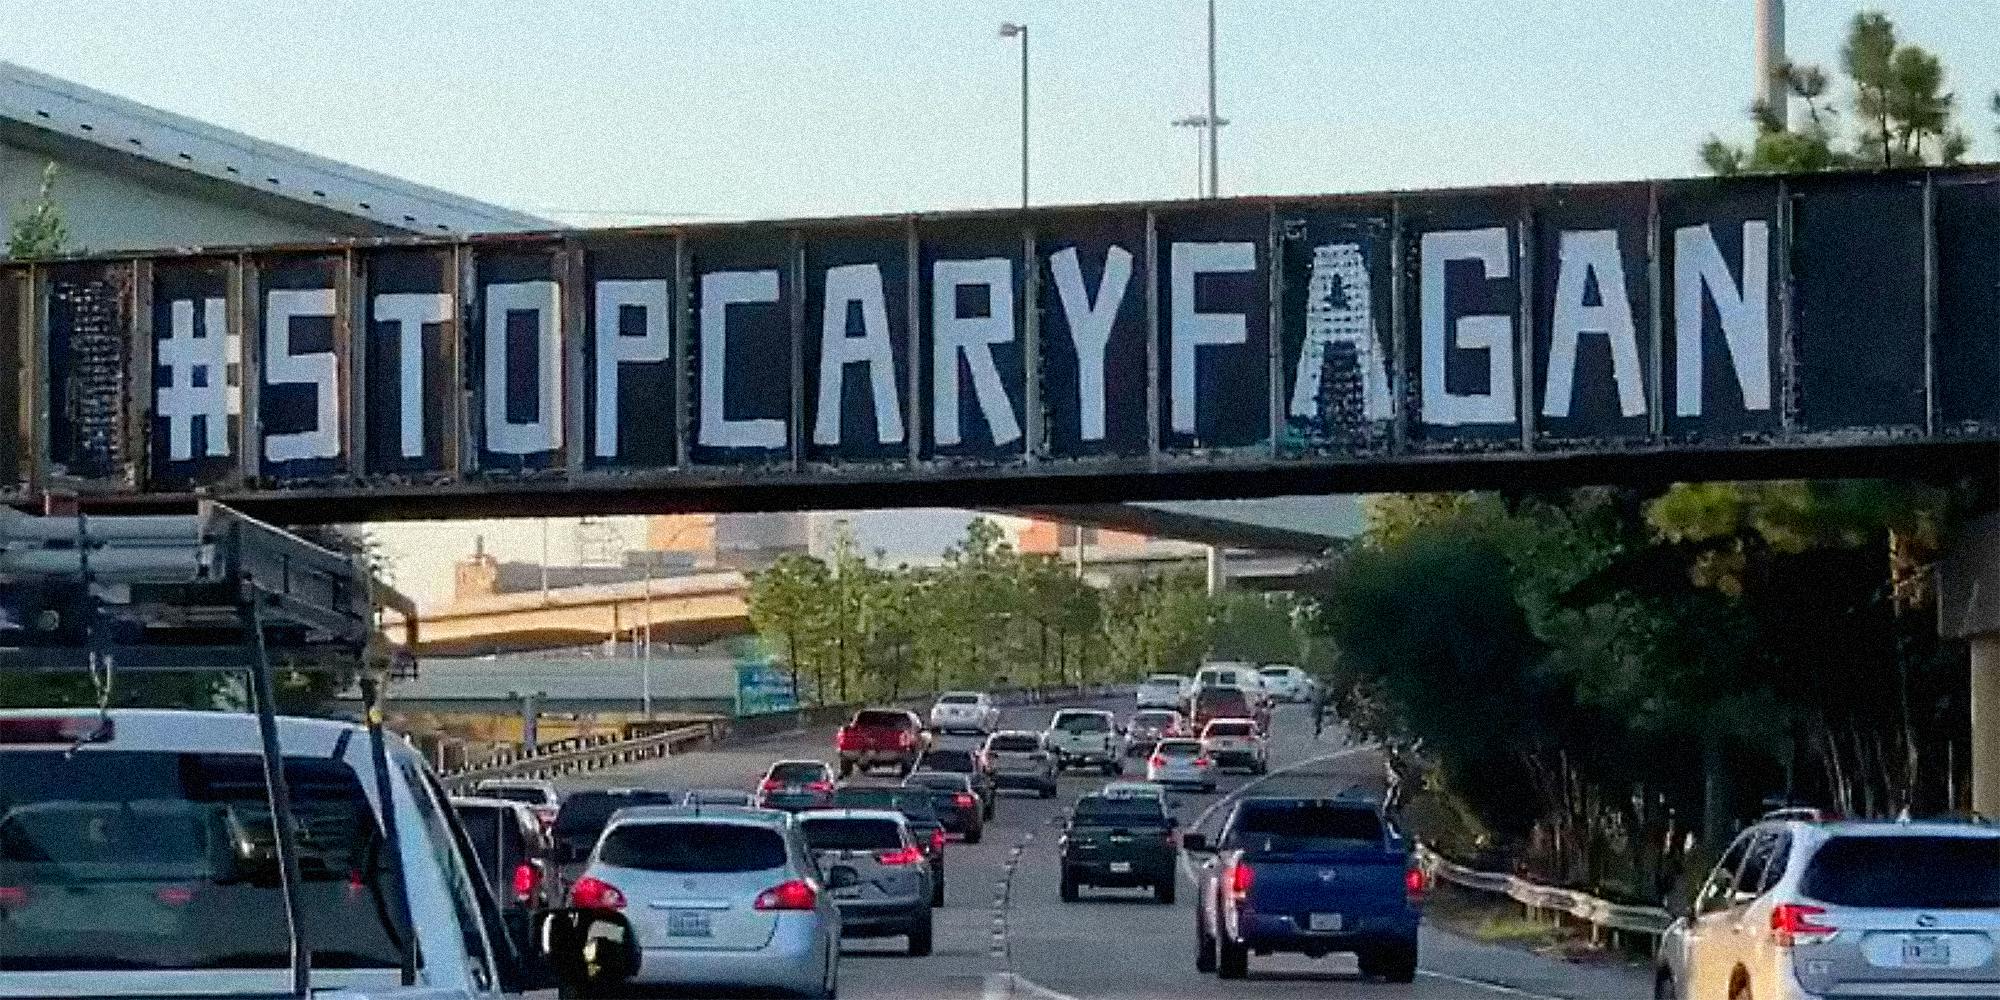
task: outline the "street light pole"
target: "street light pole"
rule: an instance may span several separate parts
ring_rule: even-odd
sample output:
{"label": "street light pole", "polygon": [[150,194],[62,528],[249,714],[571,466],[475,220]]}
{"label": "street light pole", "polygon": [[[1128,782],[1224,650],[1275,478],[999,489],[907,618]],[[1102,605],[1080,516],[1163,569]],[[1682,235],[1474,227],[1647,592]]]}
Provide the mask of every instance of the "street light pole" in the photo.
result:
{"label": "street light pole", "polygon": [[1028,26],[1024,23],[1006,22],[999,27],[999,34],[1001,38],[1018,37],[1020,42],[1020,96],[1021,100],[1020,161],[1021,206],[1025,209],[1029,204],[1030,151],[1029,140],[1030,133],[1029,120],[1030,109],[1029,52]]}
{"label": "street light pole", "polygon": [[1204,145],[1207,144],[1212,150],[1215,130],[1230,123],[1229,118],[1212,119],[1206,115],[1190,115],[1171,121],[1170,126],[1197,129],[1197,173],[1196,197],[1213,197],[1213,188],[1205,181],[1212,180],[1212,175],[1208,178],[1204,178]]}
{"label": "street light pole", "polygon": [[1212,198],[1219,197],[1219,126],[1222,122],[1218,114],[1217,99],[1216,11],[1215,0],[1207,0],[1207,108],[1206,117],[1208,124],[1208,196]]}

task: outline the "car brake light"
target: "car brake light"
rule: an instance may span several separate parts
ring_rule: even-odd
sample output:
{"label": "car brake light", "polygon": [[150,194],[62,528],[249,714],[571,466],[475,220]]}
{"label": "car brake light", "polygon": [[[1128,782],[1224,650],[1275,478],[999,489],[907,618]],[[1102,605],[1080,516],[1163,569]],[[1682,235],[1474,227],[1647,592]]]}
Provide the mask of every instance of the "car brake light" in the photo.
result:
{"label": "car brake light", "polygon": [[925,860],[922,853],[915,845],[882,852],[877,857],[878,862],[883,865],[892,866],[901,866],[921,863]]}
{"label": "car brake light", "polygon": [[907,730],[899,730],[897,734],[897,745],[906,747],[915,744],[915,735]]}
{"label": "car brake light", "polygon": [[1205,768],[1211,766],[1211,761],[1205,757],[1195,757],[1192,762],[1193,766],[1200,768]]}
{"label": "car brake light", "polygon": [[755,899],[753,906],[757,911],[783,911],[812,910],[817,906],[817,892],[811,884],[803,880],[791,880],[761,892]]}
{"label": "car brake light", "polygon": [[975,804],[973,795],[962,793],[953,795],[954,804],[958,807],[963,808],[971,807]]}
{"label": "car brake light", "polygon": [[15,886],[0,886],[0,910],[5,910],[6,908],[23,906],[27,903],[29,894],[25,887]]}
{"label": "car brake light", "polygon": [[111,741],[115,731],[113,719],[91,716],[31,717],[0,720],[0,744],[29,745],[74,745],[80,742],[100,743]]}
{"label": "car brake light", "polygon": [[805,784],[804,788],[809,791],[817,793],[832,792],[833,786],[831,782],[823,781],[813,781]]}
{"label": "car brake light", "polygon": [[512,874],[512,889],[517,900],[526,900],[533,894],[539,882],[539,873],[533,864],[524,862],[517,865]]}
{"label": "car brake light", "polygon": [[1826,911],[1822,907],[1800,904],[1787,903],[1774,906],[1770,915],[1770,925],[1775,943],[1780,947],[1788,948],[1801,944],[1818,944],[1837,934],[1838,928],[1818,921]]}
{"label": "car brake light", "polygon": [[623,910],[627,902],[621,891],[614,886],[595,877],[585,876],[577,881],[571,889],[571,903],[578,909]]}
{"label": "car brake light", "polygon": [[1422,869],[1413,867],[1406,870],[1404,881],[1406,896],[1412,904],[1420,902],[1428,887],[1428,878]]}
{"label": "car brake light", "polygon": [[835,743],[837,749],[844,750],[855,749],[855,735],[849,728],[844,727],[836,732]]}
{"label": "car brake light", "polygon": [[163,905],[174,907],[184,906],[192,901],[194,893],[191,888],[184,886],[165,886],[156,890],[154,894],[156,900]]}
{"label": "car brake light", "polygon": [[1230,870],[1230,895],[1238,900],[1246,898],[1253,884],[1254,876],[1251,868],[1239,861]]}
{"label": "car brake light", "polygon": [[1155,754],[1149,758],[1149,765],[1155,767],[1162,767],[1166,766],[1166,759],[1163,755]]}
{"label": "car brake light", "polygon": [[945,848],[947,841],[946,835],[942,829],[932,830],[930,841],[933,852],[941,851]]}
{"label": "car brake light", "polygon": [[772,792],[782,789],[783,783],[774,779],[767,779],[761,785],[761,790],[765,792]]}

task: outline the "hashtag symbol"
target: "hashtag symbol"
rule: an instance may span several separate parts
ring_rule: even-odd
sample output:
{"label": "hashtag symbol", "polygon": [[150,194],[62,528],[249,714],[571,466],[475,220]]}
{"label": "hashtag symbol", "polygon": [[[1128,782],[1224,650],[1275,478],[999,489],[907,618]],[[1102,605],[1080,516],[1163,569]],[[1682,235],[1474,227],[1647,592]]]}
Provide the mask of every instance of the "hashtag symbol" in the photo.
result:
{"label": "hashtag symbol", "polygon": [[198,318],[195,300],[176,300],[171,303],[169,337],[157,344],[157,366],[164,374],[156,380],[156,406],[158,415],[168,421],[170,460],[183,461],[193,459],[193,421],[200,416],[205,421],[204,457],[224,457],[229,455],[228,417],[241,414],[240,359],[240,336],[228,332],[223,298],[205,298]]}

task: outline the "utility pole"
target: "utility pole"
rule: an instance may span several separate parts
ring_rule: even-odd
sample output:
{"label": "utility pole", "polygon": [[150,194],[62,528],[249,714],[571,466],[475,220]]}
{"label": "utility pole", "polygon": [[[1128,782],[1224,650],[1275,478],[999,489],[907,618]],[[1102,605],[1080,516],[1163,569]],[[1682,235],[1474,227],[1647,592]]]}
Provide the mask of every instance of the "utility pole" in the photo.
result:
{"label": "utility pole", "polygon": [[1208,196],[1212,198],[1219,197],[1219,126],[1221,122],[1218,112],[1217,99],[1216,10],[1215,0],[1207,0],[1207,80]]}
{"label": "utility pole", "polygon": [[1000,25],[999,34],[1002,38],[1018,37],[1020,44],[1020,162],[1021,207],[1025,209],[1029,204],[1029,108],[1029,37],[1027,24],[1008,22]]}
{"label": "utility pole", "polygon": [[1784,76],[1786,64],[1784,0],[1756,0],[1755,43],[1756,100],[1769,109],[1780,129],[1789,129],[1788,89]]}

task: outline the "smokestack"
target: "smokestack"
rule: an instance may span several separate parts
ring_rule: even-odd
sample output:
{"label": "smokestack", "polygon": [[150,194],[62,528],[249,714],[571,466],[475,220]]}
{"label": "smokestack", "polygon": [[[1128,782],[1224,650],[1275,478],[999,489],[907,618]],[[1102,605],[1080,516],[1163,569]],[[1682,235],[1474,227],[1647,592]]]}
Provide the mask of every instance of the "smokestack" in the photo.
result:
{"label": "smokestack", "polygon": [[1769,108],[1781,128],[1789,128],[1788,93],[1782,74],[1785,63],[1785,27],[1784,0],[1756,0],[1756,100]]}

